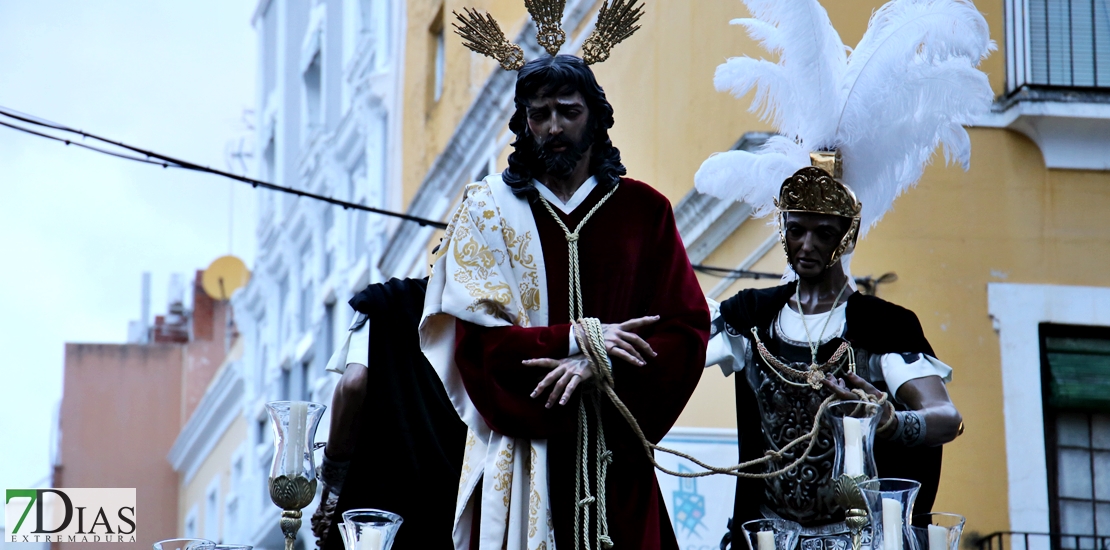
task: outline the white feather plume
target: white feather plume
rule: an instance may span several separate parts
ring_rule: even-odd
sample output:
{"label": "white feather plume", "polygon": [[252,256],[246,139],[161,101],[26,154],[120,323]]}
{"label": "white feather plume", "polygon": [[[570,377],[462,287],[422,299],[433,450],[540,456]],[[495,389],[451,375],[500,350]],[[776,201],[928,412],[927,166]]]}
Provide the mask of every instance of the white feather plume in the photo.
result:
{"label": "white feather plume", "polygon": [[846,67],[846,51],[824,8],[815,0],[744,0],[753,18],[732,20],[732,24],[741,26],[770,53],[778,56],[778,62],[741,57],[731,59],[717,68],[714,81],[718,91],[729,91],[739,99],[755,87],[756,93],[750,111],[760,113],[761,118],[772,123],[779,132],[791,139],[770,141],[759,154],[729,152],[711,157],[695,177],[696,188],[701,192],[731,200],[745,200],[760,214],[771,213],[773,200],[782,181],[799,168],[808,165],[808,150],[826,146],[834,136],[836,122],[820,111],[841,103],[842,75]]}
{"label": "white feather plume", "polygon": [[826,11],[817,0],[746,0],[745,4],[753,17],[733,20],[731,24],[743,26],[751,38],[757,41],[771,54],[779,57],[778,63],[748,58],[733,58],[718,68],[714,83],[719,91],[729,91],[740,98],[754,86],[758,89],[751,111],[760,112],[764,121],[769,121],[784,135],[801,138],[803,142],[829,140],[835,130],[828,116],[821,116],[820,110],[840,97],[842,77],[846,66],[846,50]]}
{"label": "white feather plume", "polygon": [[994,49],[985,20],[970,0],[892,0],[873,14],[867,32],[850,55],[817,0],[744,0],[754,18],[733,20],[772,54],[778,54],[778,62],[743,57],[730,59],[716,70],[716,89],[741,97],[753,89],[757,90],[750,110],[773,124],[780,134],[755,153],[732,151],[709,157],[694,178],[697,190],[727,200],[741,200],[752,205],[757,216],[774,212],[772,203],[783,181],[800,167],[809,166],[809,151],[839,148],[844,159],[844,182],[854,190],[863,204],[861,237],[892,207],[895,197],[916,184],[939,144],[943,147],[946,161],[958,161],[967,169],[970,158],[970,139],[964,127],[989,108],[993,96],[986,76],[976,67]]}
{"label": "white feather plume", "polygon": [[844,158],[844,183],[853,189],[863,205],[861,237],[890,210],[896,197],[917,183],[938,145],[943,145],[946,161],[958,160],[967,170],[970,160],[970,140],[964,127],[989,109],[993,96],[987,77],[975,67],[994,49],[985,19],[969,0],[893,0],[874,12],[865,35],[848,59],[844,80],[844,93],[836,133],[836,144]]}

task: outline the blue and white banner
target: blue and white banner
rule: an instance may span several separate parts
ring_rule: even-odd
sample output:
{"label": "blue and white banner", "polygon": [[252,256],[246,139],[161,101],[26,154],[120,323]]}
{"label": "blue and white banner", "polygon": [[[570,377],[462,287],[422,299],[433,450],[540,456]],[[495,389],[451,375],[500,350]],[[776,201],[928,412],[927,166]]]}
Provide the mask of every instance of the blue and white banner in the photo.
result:
{"label": "blue and white banner", "polygon": [[[717,475],[698,478],[681,478],[657,472],[659,483],[672,523],[681,550],[718,550],[722,536],[727,532],[727,523],[732,513],[736,480],[733,476]],[[706,463],[721,466],[729,466],[738,463],[738,440],[735,430],[725,429],[676,427],[662,440],[661,445],[696,457]],[[685,472],[701,471],[699,467],[687,460],[663,453],[656,453],[656,462],[672,471]]]}

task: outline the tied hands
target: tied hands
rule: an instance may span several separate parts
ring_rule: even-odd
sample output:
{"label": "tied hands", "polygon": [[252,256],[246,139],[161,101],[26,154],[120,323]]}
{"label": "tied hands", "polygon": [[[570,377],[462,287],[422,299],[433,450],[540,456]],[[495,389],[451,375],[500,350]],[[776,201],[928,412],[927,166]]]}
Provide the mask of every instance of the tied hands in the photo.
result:
{"label": "tied hands", "polygon": [[[860,396],[852,392],[853,389],[858,389],[878,399],[882,397],[883,393],[863,378],[853,373],[848,373],[841,377],[829,376],[822,381],[823,385],[832,391],[839,400],[860,400]],[[888,400],[888,405],[883,407],[878,423],[879,426],[885,426],[894,412],[894,408],[890,405]]]}
{"label": "tied hands", "polygon": [[[596,370],[583,352],[563,359],[543,358],[522,361],[523,366],[541,367],[553,369],[540,382],[530,395],[533,398],[539,398],[550,388],[545,407],[550,409],[556,402],[564,406],[582,382],[596,377]],[[617,324],[602,324],[602,330],[606,352],[611,357],[641,367],[646,365],[645,357],[654,358],[657,354],[646,341],[633,331],[653,324],[659,320],[659,316],[649,316],[630,320]],[[584,344],[587,340],[579,324],[572,325],[577,341]]]}

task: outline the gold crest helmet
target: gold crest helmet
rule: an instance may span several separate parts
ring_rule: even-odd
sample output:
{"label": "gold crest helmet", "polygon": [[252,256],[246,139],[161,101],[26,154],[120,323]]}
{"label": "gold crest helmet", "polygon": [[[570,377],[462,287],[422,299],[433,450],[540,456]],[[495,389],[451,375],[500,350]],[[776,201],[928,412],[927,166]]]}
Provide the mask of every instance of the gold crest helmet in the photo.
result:
{"label": "gold crest helmet", "polygon": [[841,182],[842,174],[842,160],[839,151],[821,151],[810,154],[811,166],[800,169],[782,184],[778,198],[774,202],[780,217],[779,230],[780,240],[789,260],[785,236],[785,214],[791,212],[822,214],[849,218],[851,222],[839,245],[830,258],[827,268],[835,264],[855,243],[859,234],[862,206],[852,190]]}

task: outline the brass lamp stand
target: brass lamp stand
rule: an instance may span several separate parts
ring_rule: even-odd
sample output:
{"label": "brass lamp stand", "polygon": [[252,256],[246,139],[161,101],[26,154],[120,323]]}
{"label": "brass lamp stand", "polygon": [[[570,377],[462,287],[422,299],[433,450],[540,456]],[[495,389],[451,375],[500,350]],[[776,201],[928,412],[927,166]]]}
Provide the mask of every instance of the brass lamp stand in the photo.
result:
{"label": "brass lamp stand", "polygon": [[296,536],[302,525],[302,509],[309,505],[315,496],[317,481],[298,474],[292,477],[284,475],[270,478],[269,483],[270,497],[274,504],[283,509],[280,522],[281,529],[285,539],[285,550],[293,550]]}
{"label": "brass lamp stand", "polygon": [[862,544],[862,530],[869,522],[867,510],[867,503],[857,484],[869,480],[867,475],[851,476],[843,474],[834,481],[834,494],[837,502],[845,512],[845,522],[852,536],[852,550],[861,550]]}
{"label": "brass lamp stand", "polygon": [[317,484],[313,452],[316,429],[326,407],[320,404],[305,402],[277,401],[266,404],[274,434],[275,452],[269,476],[269,491],[272,502],[283,510],[280,521],[280,527],[285,539],[285,550],[293,550],[297,534],[302,524],[302,510],[312,502],[315,496]]}

